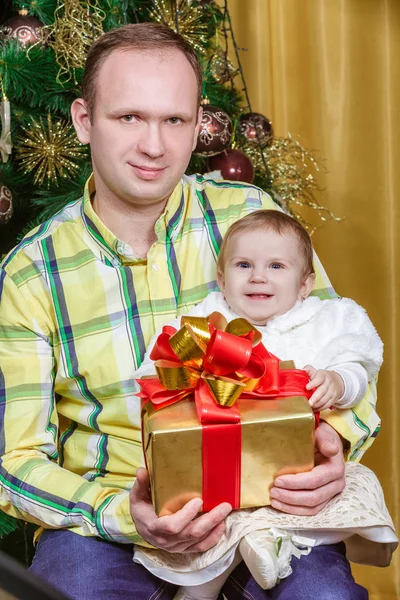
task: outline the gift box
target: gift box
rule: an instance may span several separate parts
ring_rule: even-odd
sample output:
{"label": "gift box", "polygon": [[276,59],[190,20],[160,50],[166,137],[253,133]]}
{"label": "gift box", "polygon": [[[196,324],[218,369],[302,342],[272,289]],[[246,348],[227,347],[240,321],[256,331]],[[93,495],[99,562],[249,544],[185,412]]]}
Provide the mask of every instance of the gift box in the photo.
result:
{"label": "gift box", "polygon": [[183,319],[183,327],[178,332],[170,327],[164,328],[151,355],[155,362],[157,378],[144,378],[140,380],[142,404],[142,437],[146,463],[150,477],[153,502],[158,515],[174,513],[193,497],[202,497],[204,512],[224,501],[230,502],[234,508],[258,507],[270,504],[269,491],[275,477],[281,474],[309,471],[314,465],[314,442],[315,416],[309,405],[305,388],[308,378],[305,372],[291,368],[292,364],[282,363],[262,346],[259,332],[243,319],[227,324],[218,312],[207,318]]}

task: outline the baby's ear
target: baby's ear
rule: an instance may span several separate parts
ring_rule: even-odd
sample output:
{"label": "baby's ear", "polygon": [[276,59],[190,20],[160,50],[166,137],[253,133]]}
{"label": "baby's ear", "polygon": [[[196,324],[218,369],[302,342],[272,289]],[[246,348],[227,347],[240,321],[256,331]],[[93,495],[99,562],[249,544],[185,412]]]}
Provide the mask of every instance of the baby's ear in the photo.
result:
{"label": "baby's ear", "polygon": [[217,273],[217,281],[219,288],[221,292],[224,292],[225,284],[225,279],[223,274],[222,271],[218,270]]}
{"label": "baby's ear", "polygon": [[301,299],[306,299],[309,295],[313,289],[315,282],[315,274],[311,272],[302,283],[301,285],[300,292]]}

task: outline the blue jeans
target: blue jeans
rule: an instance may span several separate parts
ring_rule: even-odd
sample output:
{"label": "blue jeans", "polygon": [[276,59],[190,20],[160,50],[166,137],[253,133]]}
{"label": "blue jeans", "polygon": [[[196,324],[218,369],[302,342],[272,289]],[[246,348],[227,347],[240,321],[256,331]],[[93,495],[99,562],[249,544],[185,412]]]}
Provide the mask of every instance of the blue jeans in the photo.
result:
{"label": "blue jeans", "polygon": [[[30,569],[72,599],[77,600],[172,600],[177,590],[176,586],[162,581],[149,573],[142,566],[132,562],[133,550],[131,545],[115,544],[96,538],[84,538],[66,530],[48,530],[42,536]],[[354,582],[348,561],[345,557],[343,544],[330,545],[314,548],[310,554],[299,559],[292,558],[293,573],[270,591],[263,591],[250,575],[243,562],[233,572],[222,590],[228,600],[246,599],[253,600],[368,600],[368,592]]]}

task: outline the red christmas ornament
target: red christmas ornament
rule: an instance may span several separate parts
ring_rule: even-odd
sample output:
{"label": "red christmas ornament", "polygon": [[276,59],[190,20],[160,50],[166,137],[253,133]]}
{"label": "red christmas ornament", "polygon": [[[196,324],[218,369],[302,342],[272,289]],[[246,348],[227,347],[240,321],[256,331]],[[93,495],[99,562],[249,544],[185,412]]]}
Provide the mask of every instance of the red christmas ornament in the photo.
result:
{"label": "red christmas ornament", "polygon": [[28,11],[25,9],[21,9],[18,15],[7,20],[0,29],[1,39],[7,41],[10,39],[17,39],[24,48],[43,40],[43,23],[38,19],[28,15]]}
{"label": "red christmas ornament", "polygon": [[252,183],[254,179],[254,168],[252,163],[248,156],[242,151],[231,149],[229,149],[217,155],[212,157],[208,160],[209,171],[220,170],[223,179]]}
{"label": "red christmas ornament", "polygon": [[217,107],[207,104],[203,104],[203,115],[196,147],[194,153],[201,156],[212,156],[218,154],[227,148],[231,141],[233,130],[231,119],[224,111]]}
{"label": "red christmas ornament", "polygon": [[248,143],[257,144],[260,142],[261,146],[267,146],[271,144],[274,136],[272,124],[265,116],[259,113],[247,113],[240,116],[238,131],[239,135],[245,138]]}

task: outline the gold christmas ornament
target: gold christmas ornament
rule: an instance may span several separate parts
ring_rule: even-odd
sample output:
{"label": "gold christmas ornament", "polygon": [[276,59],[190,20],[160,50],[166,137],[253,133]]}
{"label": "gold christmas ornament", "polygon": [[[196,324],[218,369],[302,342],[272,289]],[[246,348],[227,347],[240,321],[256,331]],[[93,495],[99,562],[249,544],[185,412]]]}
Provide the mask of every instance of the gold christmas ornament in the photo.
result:
{"label": "gold christmas ornament", "polygon": [[150,18],[157,22],[168,26],[168,27],[181,35],[193,46],[195,50],[202,54],[206,53],[207,31],[207,24],[204,19],[204,13],[201,6],[196,6],[185,0],[152,0],[153,9],[150,12]]}
{"label": "gold christmas ornament", "polygon": [[211,58],[209,69],[211,74],[216,81],[221,84],[224,84],[231,80],[238,75],[239,71],[230,60],[226,54],[220,46],[214,49],[212,60]]}
{"label": "gold christmas ornament", "polygon": [[[286,138],[274,138],[272,144],[263,149],[264,158],[268,166],[271,186],[282,208],[299,221],[308,231],[311,236],[322,223],[316,225],[309,222],[298,210],[308,208],[316,213],[320,221],[325,222],[329,220],[340,221],[344,218],[335,216],[328,208],[322,205],[316,200],[315,195],[322,192],[314,174],[320,170],[318,163],[312,153],[303,146],[289,134]],[[265,171],[260,148],[251,143],[247,143],[241,147],[251,159],[257,170]]]}
{"label": "gold christmas ornament", "polygon": [[79,168],[75,161],[84,157],[85,149],[77,139],[72,125],[64,121],[53,122],[50,113],[47,118],[47,126],[42,119],[36,121],[32,120],[30,127],[23,127],[26,136],[18,140],[17,158],[21,168],[26,174],[36,170],[33,183],[41,185],[46,179],[48,184],[58,184],[58,177],[67,178],[75,174]]}
{"label": "gold christmas ornament", "polygon": [[75,70],[84,67],[87,51],[94,41],[98,39],[103,33],[102,22],[105,18],[105,13],[99,6],[97,0],[69,0],[65,2],[58,0],[54,23],[47,31],[47,42],[53,49],[56,55],[56,61],[60,67],[57,77],[59,83],[64,83],[73,79],[77,84]]}

